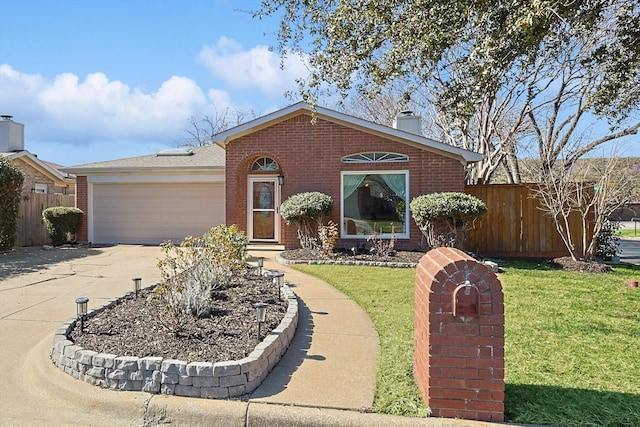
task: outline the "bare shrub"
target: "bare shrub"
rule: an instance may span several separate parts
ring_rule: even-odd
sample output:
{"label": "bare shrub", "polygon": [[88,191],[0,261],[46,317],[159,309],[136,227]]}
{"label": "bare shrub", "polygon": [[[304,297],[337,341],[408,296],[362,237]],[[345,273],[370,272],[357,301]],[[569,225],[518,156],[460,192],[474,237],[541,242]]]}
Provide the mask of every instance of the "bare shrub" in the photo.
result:
{"label": "bare shrub", "polygon": [[381,239],[375,231],[375,229],[372,233],[367,239],[367,242],[371,245],[372,253],[383,257],[390,256],[394,250],[396,237],[395,236],[395,228],[392,223],[391,230],[391,235],[389,239]]}
{"label": "bare shrub", "polygon": [[335,246],[338,240],[339,236],[337,224],[330,220],[327,225],[320,225],[318,228],[318,234],[321,245],[321,250],[324,256],[328,256],[335,250]]}
{"label": "bare shrub", "polygon": [[178,247],[171,242],[164,242],[161,247],[166,257],[157,263],[161,271],[161,280],[152,297],[161,299],[165,308],[165,313],[161,314],[161,321],[167,328],[177,334],[183,330],[185,325],[191,318],[208,316],[212,308],[212,294],[215,290],[227,287],[232,279],[234,272],[244,267],[246,259],[247,238],[235,227],[217,226],[201,237],[187,237]]}

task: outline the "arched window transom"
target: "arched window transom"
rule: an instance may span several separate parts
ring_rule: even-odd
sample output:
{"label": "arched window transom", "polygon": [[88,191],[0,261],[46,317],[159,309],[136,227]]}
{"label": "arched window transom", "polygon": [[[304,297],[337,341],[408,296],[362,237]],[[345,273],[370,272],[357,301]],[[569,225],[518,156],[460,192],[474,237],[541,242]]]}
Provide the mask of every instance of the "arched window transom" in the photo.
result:
{"label": "arched window transom", "polygon": [[278,171],[280,168],[276,161],[268,157],[261,157],[254,162],[251,169],[253,171]]}
{"label": "arched window transom", "polygon": [[393,162],[405,162],[409,161],[409,156],[403,154],[383,152],[368,152],[364,153],[359,153],[346,156],[342,158],[342,163],[370,163]]}

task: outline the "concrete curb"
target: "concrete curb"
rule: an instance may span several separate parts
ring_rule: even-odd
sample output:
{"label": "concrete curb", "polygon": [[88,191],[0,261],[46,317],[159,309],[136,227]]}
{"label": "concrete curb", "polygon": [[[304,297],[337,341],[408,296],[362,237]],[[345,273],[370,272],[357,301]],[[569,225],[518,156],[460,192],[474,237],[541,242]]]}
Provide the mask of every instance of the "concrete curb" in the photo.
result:
{"label": "concrete curb", "polygon": [[251,427],[255,426],[286,427],[312,427],[352,426],[385,427],[389,426],[406,427],[491,427],[508,426],[535,427],[522,424],[503,424],[469,420],[437,418],[414,418],[319,407],[306,407],[250,402],[224,401],[200,401],[207,405],[198,406],[198,400],[158,395],[152,398],[148,403],[145,413],[145,425],[170,424],[188,427],[199,427],[205,425],[214,425],[224,427]]}

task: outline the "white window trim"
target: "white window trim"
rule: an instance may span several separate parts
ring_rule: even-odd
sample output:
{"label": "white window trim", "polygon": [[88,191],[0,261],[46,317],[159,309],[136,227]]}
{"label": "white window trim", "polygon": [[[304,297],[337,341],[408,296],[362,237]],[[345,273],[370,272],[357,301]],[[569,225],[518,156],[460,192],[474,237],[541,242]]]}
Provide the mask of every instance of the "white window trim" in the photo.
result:
{"label": "white window trim", "polygon": [[34,186],[34,193],[47,194],[48,194],[48,188],[47,184],[36,183]]}
{"label": "white window trim", "polygon": [[[360,240],[365,239],[370,236],[362,235],[350,235],[346,234],[345,220],[344,215],[344,185],[343,176],[348,175],[389,174],[405,174],[405,186],[407,194],[405,204],[405,233],[395,233],[395,239],[410,239],[410,232],[409,195],[409,170],[355,170],[353,171],[341,171],[340,188],[340,232],[341,238],[345,239]],[[377,238],[388,239],[392,237],[390,233],[385,234],[379,234]]]}

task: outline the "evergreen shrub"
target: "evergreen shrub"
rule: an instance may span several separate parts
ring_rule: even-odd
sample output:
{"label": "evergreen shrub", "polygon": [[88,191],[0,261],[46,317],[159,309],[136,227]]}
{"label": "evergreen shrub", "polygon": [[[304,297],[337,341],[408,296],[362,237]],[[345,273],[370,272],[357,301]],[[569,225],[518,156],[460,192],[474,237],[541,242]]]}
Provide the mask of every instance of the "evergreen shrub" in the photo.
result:
{"label": "evergreen shrub", "polygon": [[69,242],[73,240],[80,226],[84,212],[78,208],[61,206],[56,206],[45,209],[42,214],[49,236],[54,246],[58,246]]}
{"label": "evergreen shrub", "polygon": [[17,225],[20,201],[20,197],[24,180],[24,176],[20,170],[8,160],[0,157],[0,250],[11,249],[15,245],[17,232]]}
{"label": "evergreen shrub", "polygon": [[293,195],[286,199],[280,207],[280,213],[287,225],[296,225],[298,228],[298,237],[302,248],[309,249],[316,249],[320,247],[318,235],[318,227],[323,224],[324,218],[330,214],[333,208],[333,200],[330,196],[320,192],[306,192]]}
{"label": "evergreen shrub", "polygon": [[426,239],[430,248],[441,246],[450,246],[463,248],[468,224],[481,217],[487,210],[486,204],[474,196],[458,192],[444,192],[440,193],[433,193],[419,196],[413,199],[410,204],[410,210],[413,218]]}

